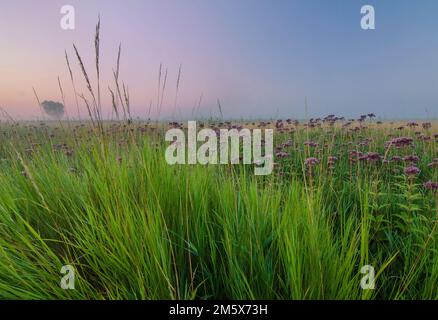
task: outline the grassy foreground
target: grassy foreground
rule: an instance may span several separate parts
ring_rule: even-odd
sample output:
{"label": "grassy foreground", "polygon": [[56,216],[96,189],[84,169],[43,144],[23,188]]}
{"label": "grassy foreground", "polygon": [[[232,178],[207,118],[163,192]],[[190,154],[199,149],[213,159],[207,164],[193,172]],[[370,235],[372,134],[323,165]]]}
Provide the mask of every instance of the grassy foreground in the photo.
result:
{"label": "grassy foreground", "polygon": [[[276,166],[271,176],[254,176],[252,166],[191,165],[171,166],[165,162],[164,128],[141,123],[127,124],[106,124],[103,136],[96,134],[88,123],[80,125],[64,122],[59,124],[22,123],[0,125],[0,299],[194,299],[438,299],[438,259],[437,194],[433,184],[437,180],[437,137],[433,135],[435,128],[408,126],[395,130],[396,125],[370,123],[365,125],[360,122],[342,126],[316,122],[301,124],[285,122],[275,124]],[[76,268],[76,290],[64,290],[60,287],[61,267],[68,264]],[[360,285],[363,265],[372,265],[376,272],[376,290],[362,290]],[[395,137],[407,137],[406,143],[387,145]]]}

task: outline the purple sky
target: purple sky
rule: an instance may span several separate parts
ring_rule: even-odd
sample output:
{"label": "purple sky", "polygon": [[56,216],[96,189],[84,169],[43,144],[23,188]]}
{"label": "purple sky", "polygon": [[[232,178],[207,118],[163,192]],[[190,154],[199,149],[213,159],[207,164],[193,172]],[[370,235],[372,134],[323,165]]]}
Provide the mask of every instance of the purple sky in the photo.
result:
{"label": "purple sky", "polygon": [[[109,1],[99,0],[63,1],[0,0],[0,105],[16,118],[32,118],[40,115],[32,90],[35,86],[41,100],[61,100],[57,80],[58,75],[65,90],[67,111],[71,115],[76,115],[73,93],[64,58],[64,49],[68,52],[79,92],[87,93],[82,76],[72,50],[72,43],[76,44],[83,58],[93,85],[96,85],[93,38],[98,13],[102,18],[101,45],[102,94],[105,116],[110,114],[110,98],[107,87],[113,87],[112,70],[115,66],[118,44],[122,41],[121,78],[129,87],[134,116],[145,117],[152,101],[152,116],[156,115],[158,68],[163,63],[163,72],[168,68],[168,79],[163,104],[163,117],[169,117],[174,114],[189,118],[201,95],[203,96],[198,116],[218,116],[217,99],[221,100],[224,116],[228,118],[283,117],[305,117],[304,98],[309,101],[308,116],[319,116],[330,113],[351,117],[370,112],[386,118],[403,117],[438,117],[438,1],[428,0],[419,2],[404,0],[371,1],[313,0],[300,1],[272,0],[143,0]],[[377,30],[365,31],[360,28],[360,7],[365,4],[375,4]],[[65,31],[60,28],[60,8],[67,3],[76,8],[76,30]],[[181,86],[177,102],[177,112],[173,110],[178,69],[182,63]],[[81,115],[86,116],[85,107],[81,105]]]}

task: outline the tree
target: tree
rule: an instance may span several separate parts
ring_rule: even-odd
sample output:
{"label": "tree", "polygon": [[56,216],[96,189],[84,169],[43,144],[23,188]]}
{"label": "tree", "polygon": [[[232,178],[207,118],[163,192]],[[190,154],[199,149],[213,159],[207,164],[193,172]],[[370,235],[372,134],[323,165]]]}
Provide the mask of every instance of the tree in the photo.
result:
{"label": "tree", "polygon": [[46,114],[53,118],[58,119],[62,118],[64,114],[64,106],[62,103],[51,101],[43,101],[41,104]]}

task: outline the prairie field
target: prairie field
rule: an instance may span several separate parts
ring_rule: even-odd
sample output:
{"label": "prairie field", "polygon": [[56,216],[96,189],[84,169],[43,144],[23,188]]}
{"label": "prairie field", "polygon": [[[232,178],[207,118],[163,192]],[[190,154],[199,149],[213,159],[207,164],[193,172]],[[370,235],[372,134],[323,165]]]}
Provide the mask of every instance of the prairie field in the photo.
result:
{"label": "prairie field", "polygon": [[[227,121],[216,119],[198,120],[212,129],[244,127],[274,129],[274,169],[271,175],[255,176],[252,165],[168,165],[164,155],[169,143],[164,140],[166,130],[176,126],[185,128],[187,124],[143,121],[106,121],[97,126],[89,121],[69,121],[1,122],[0,127],[0,299],[403,299],[438,299],[438,196],[438,123],[424,121],[380,122],[370,115],[350,120],[333,116],[308,120]],[[60,288],[61,267],[69,264],[76,270],[75,291]],[[361,285],[370,268],[375,270],[374,288],[363,289]]]}

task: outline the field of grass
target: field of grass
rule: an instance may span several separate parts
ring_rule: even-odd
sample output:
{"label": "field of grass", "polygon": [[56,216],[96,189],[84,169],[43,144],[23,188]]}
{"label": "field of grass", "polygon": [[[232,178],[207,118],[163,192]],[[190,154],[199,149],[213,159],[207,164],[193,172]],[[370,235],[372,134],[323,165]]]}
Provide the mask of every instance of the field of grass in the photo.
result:
{"label": "field of grass", "polygon": [[[352,299],[438,299],[438,230],[437,226],[438,128],[436,123],[380,123],[364,118],[350,122],[329,116],[326,120],[238,123],[243,126],[274,127],[275,166],[272,175],[255,177],[252,165],[168,165],[164,157],[166,146],[163,136],[168,126],[141,122],[106,122],[98,130],[90,123],[60,122],[50,123],[30,122],[0,123],[0,299],[27,299]],[[62,265],[73,265],[76,271],[75,290],[65,290],[60,287]],[[361,268],[366,265],[374,266],[376,275],[375,290],[363,290]],[[236,124],[205,120],[205,126],[228,127]]]}

